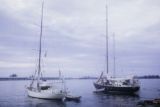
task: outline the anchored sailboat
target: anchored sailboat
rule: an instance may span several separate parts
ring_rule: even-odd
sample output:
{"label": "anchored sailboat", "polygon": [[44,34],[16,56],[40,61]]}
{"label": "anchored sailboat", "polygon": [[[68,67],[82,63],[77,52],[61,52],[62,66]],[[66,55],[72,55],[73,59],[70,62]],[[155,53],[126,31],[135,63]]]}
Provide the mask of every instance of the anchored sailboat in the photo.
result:
{"label": "anchored sailboat", "polygon": [[[66,94],[66,92],[65,88],[60,88],[56,87],[57,85],[48,82],[42,78],[41,62],[42,45],[43,23],[43,14],[44,0],[42,2],[42,9],[41,14],[42,12],[41,19],[40,35],[39,42],[39,53],[38,64],[38,68],[35,72],[34,77],[33,75],[33,79],[30,84],[27,88],[27,90],[28,96],[36,98],[47,99],[57,99],[61,100],[65,98]],[[64,85],[64,80],[62,79],[63,80],[59,83],[62,85]]]}
{"label": "anchored sailboat", "polygon": [[[103,72],[102,72],[99,78],[95,83],[94,81],[94,85],[97,90],[100,89],[106,92],[113,92],[128,93],[134,93],[138,91],[140,87],[139,84],[138,80],[133,77],[135,76],[130,77],[120,78],[115,77],[115,75],[112,77],[108,75],[109,71],[109,62],[108,58],[109,58],[108,54],[109,56],[108,52],[109,54],[108,49],[108,9],[106,5],[106,74],[105,76]],[[115,63],[115,51],[114,53],[114,65]],[[114,67],[114,75],[115,73],[115,65]],[[115,45],[115,43],[113,44]],[[115,46],[113,47],[115,48]]]}

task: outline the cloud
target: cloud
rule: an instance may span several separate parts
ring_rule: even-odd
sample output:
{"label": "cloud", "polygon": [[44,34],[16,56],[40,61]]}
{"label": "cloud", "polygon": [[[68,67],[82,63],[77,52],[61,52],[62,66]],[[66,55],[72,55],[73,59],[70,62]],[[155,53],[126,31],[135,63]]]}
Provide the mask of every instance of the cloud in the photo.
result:
{"label": "cloud", "polygon": [[[60,0],[45,0],[44,13],[44,21],[42,54],[44,55],[45,51],[47,51],[47,58],[44,59],[44,66],[47,74],[54,74],[58,67],[58,66],[62,66],[67,76],[92,75],[98,75],[104,69],[105,63],[105,50],[106,10],[105,8],[106,0],[66,0],[68,1]],[[121,69],[125,69],[123,74],[126,74],[134,68],[135,72],[132,74],[145,74],[149,73],[154,69],[154,73],[157,74],[159,69],[158,64],[160,40],[159,34],[160,22],[159,6],[160,4],[159,0],[150,1],[150,0],[112,0],[108,2],[109,34],[110,71],[112,72],[113,66],[113,42],[112,33],[115,32],[116,36],[116,46],[117,68],[117,72],[121,72]],[[8,73],[13,73],[9,71],[11,67],[16,67],[13,71],[27,76],[35,68],[31,65],[36,65],[36,61],[38,53],[38,44],[40,28],[41,4],[41,0],[0,0],[0,10],[1,14],[0,21],[0,52],[0,60],[4,71]],[[22,70],[23,67],[29,68],[23,71]],[[24,72],[26,73],[19,73]]]}
{"label": "cloud", "polygon": [[0,62],[0,68],[14,68],[12,69],[17,68],[25,68],[23,69],[30,67],[34,66],[33,65],[32,63],[20,63],[6,62]]}

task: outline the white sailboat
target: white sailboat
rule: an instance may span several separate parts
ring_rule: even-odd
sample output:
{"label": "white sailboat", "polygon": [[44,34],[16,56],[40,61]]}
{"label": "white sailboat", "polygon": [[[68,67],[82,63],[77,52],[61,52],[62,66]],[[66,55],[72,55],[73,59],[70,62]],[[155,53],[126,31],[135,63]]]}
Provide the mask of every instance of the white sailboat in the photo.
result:
{"label": "white sailboat", "polygon": [[38,68],[35,72],[34,77],[33,75],[33,79],[30,84],[26,89],[27,89],[28,96],[36,98],[45,99],[51,99],[62,100],[64,99],[66,95],[66,91],[64,87],[63,88],[64,82],[63,78],[58,84],[63,86],[61,88],[57,87],[57,84],[50,83],[43,79],[42,77],[41,62],[42,45],[42,39],[43,23],[43,12],[44,0],[42,2],[42,9],[41,24],[40,31],[39,46],[39,53],[38,64]]}

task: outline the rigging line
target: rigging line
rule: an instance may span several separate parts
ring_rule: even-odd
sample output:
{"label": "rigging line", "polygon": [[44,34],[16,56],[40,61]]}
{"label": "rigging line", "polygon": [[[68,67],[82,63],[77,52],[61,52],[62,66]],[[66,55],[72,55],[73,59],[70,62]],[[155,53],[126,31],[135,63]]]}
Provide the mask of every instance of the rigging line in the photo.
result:
{"label": "rigging line", "polygon": [[32,75],[33,77],[32,76],[32,81],[30,85],[30,87],[32,87],[35,80],[36,75],[37,71],[36,69],[34,75]]}

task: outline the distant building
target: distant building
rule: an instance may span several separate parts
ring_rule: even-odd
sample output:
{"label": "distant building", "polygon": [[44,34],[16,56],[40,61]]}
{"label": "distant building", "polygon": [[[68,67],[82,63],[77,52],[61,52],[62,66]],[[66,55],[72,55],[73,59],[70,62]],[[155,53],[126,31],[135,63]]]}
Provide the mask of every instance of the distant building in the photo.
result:
{"label": "distant building", "polygon": [[17,78],[18,77],[17,74],[14,74],[10,75],[10,78]]}

